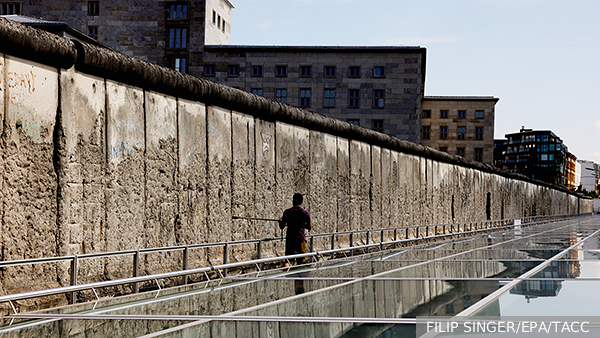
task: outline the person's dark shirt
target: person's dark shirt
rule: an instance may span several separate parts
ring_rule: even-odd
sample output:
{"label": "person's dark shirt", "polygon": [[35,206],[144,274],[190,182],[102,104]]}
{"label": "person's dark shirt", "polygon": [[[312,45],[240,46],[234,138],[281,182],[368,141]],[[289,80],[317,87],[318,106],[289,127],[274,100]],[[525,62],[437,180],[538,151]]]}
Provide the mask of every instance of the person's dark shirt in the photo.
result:
{"label": "person's dark shirt", "polygon": [[286,238],[289,240],[297,240],[301,242],[306,241],[305,229],[309,229],[311,220],[310,213],[299,205],[296,205],[289,209],[285,210],[282,219],[282,230],[286,225],[288,228]]}

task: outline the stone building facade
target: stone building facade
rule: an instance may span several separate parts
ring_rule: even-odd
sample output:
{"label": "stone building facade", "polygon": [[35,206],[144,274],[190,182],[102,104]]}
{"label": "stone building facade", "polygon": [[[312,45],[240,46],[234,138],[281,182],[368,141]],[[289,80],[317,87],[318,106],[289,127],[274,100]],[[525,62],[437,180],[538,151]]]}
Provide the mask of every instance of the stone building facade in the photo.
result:
{"label": "stone building facade", "polygon": [[499,99],[491,96],[425,96],[422,101],[422,112],[420,118],[421,144],[455,155],[459,155],[472,160],[489,164],[493,164],[494,156],[494,128],[495,106]]}
{"label": "stone building facade", "polygon": [[96,1],[66,0],[24,0],[22,1],[7,1],[19,5],[2,8],[2,14],[9,9],[16,14],[64,22],[76,29],[96,39],[100,42],[122,53],[177,70],[198,75],[202,74],[202,53],[205,43],[216,44],[228,44],[230,40],[231,26],[231,10],[234,6],[227,0],[198,0],[178,1],[100,0]]}
{"label": "stone building facade", "polygon": [[419,142],[419,114],[425,79],[425,65],[426,49],[419,47],[346,47],[316,46],[312,47],[284,46],[206,46],[204,56],[205,69],[203,76],[217,82],[285,103],[300,107],[413,142]]}

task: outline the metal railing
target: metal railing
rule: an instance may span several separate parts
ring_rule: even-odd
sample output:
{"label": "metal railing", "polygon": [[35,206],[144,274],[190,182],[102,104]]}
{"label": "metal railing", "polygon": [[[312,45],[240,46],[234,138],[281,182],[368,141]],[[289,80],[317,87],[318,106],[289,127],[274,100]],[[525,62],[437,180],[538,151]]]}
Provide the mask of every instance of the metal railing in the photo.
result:
{"label": "metal railing", "polygon": [[[505,229],[517,226],[528,226],[570,219],[581,216],[581,214],[571,214],[552,216],[537,216],[521,218],[521,224],[515,224],[514,219],[434,225],[427,225],[369,230],[359,230],[306,236],[310,242],[311,252],[304,254],[261,258],[261,243],[267,241],[282,240],[282,238],[262,240],[249,240],[144,249],[80,255],[20,260],[0,262],[0,267],[4,267],[70,261],[71,265],[71,285],[62,287],[0,296],[0,302],[11,302],[17,300],[67,293],[71,293],[71,303],[76,303],[76,291],[93,290],[97,297],[95,288],[133,284],[133,293],[139,292],[139,283],[155,281],[160,292],[159,279],[179,277],[183,277],[182,284],[188,284],[188,275],[197,274],[203,274],[209,282],[208,272],[218,272],[221,278],[225,277],[228,269],[233,269],[245,266],[255,266],[259,272],[263,264],[294,260],[298,258],[310,258],[314,261],[320,257],[324,259],[350,251],[351,256],[356,251],[368,252],[372,249],[383,249],[391,245],[395,247],[399,244],[440,239],[457,236],[466,236],[479,233]],[[121,256],[133,254],[134,275],[128,278],[81,284],[77,285],[77,276],[79,260],[92,258]],[[139,276],[140,254],[145,253],[151,253],[173,251],[182,250],[182,270],[149,275],[145,276]],[[223,247],[223,264],[191,269],[188,269],[189,259],[189,250],[208,247]],[[257,259],[232,263],[228,263],[228,252],[231,245],[257,243]],[[314,250],[314,238],[330,237],[331,249],[319,251]],[[345,235],[349,236],[349,247],[336,247],[336,238]],[[366,234],[366,244],[354,246],[354,237],[359,234]],[[385,241],[384,233],[393,231],[393,240]],[[371,242],[372,234],[380,234],[379,241]],[[398,238],[401,232],[404,238]],[[411,233],[416,236],[411,237]]]}

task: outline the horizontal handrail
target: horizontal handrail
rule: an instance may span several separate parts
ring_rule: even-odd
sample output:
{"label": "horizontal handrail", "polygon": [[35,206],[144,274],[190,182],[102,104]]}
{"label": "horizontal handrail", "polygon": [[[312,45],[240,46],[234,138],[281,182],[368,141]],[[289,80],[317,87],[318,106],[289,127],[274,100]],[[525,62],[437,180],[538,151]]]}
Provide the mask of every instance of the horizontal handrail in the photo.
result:
{"label": "horizontal handrail", "polygon": [[292,255],[258,259],[191,269],[162,273],[144,276],[139,276],[113,280],[89,283],[21,293],[0,296],[0,302],[9,302],[19,300],[87,290],[105,287],[151,281],[160,279],[178,277],[201,273],[231,269],[248,265],[256,265],[300,258],[306,258],[311,257],[316,258],[334,254],[347,251],[364,250],[377,247],[400,244],[402,243],[448,237],[450,236],[471,234],[511,228],[518,226],[528,225],[529,226],[545,222],[543,220],[538,222],[523,224],[506,224],[492,228],[477,229],[449,234],[438,234],[429,236],[374,243],[370,244],[328,250],[311,252],[303,254]]}
{"label": "horizontal handrail", "polygon": [[[79,259],[98,258],[125,255],[133,255],[139,253],[150,253],[202,248],[211,247],[222,247],[227,245],[254,244],[261,242],[275,241],[276,240],[280,241],[284,238],[276,238],[258,239],[208,243],[151,248],[145,248],[137,250],[128,250],[108,252],[104,252],[76,255],[40,258],[6,261],[0,262],[0,268],[9,266],[67,261],[71,261],[76,257]],[[451,227],[464,225],[475,224],[492,224],[495,222],[511,222],[515,219],[504,219],[502,220],[469,222],[459,223],[436,224],[424,225],[408,226],[393,228],[372,229],[345,231],[330,233],[307,235],[307,239],[345,235],[356,234],[374,233],[386,231],[420,229],[434,227]],[[583,215],[581,214],[566,214],[564,215],[542,216],[532,216],[521,218],[523,219],[547,218],[551,219],[563,217],[573,217]]]}

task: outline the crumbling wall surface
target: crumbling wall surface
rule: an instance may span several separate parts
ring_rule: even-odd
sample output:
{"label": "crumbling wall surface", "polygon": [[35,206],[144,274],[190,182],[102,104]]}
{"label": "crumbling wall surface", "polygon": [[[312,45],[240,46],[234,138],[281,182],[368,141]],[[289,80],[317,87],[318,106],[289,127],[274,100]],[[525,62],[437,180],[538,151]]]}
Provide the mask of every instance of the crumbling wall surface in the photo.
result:
{"label": "crumbling wall surface", "polygon": [[[3,261],[55,256],[59,255],[57,244],[61,235],[62,229],[57,228],[57,200],[58,196],[57,171],[61,170],[60,166],[55,160],[54,138],[63,131],[55,129],[58,101],[58,72],[54,68],[6,55],[3,61],[3,117],[2,146],[3,150],[2,167],[3,176],[2,191],[2,201],[3,207],[1,236]],[[27,266],[2,269],[2,286],[7,293],[15,293],[37,288],[49,288],[59,286],[57,276],[56,266],[46,265]],[[22,306],[27,306],[32,302],[25,302]],[[31,275],[39,276],[32,280]]]}
{"label": "crumbling wall surface", "polygon": [[[58,241],[58,251],[60,256],[85,254],[106,251],[106,243],[103,238],[105,234],[105,176],[106,172],[105,139],[105,84],[104,79],[76,72],[72,69],[62,70],[60,76],[61,89],[60,102],[61,108],[58,115],[58,124],[62,131],[55,141],[58,152],[57,160],[59,164],[58,179],[60,197],[57,202],[58,215],[57,224],[61,236]],[[103,280],[103,265],[83,259],[78,267],[81,275],[80,283]],[[62,284],[69,285],[69,271],[61,271]]]}

